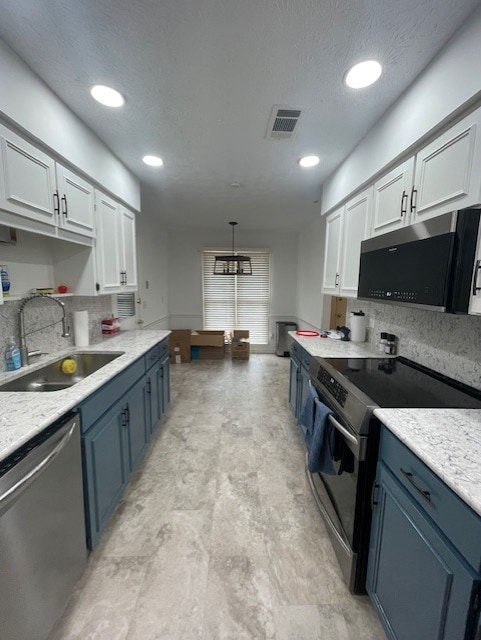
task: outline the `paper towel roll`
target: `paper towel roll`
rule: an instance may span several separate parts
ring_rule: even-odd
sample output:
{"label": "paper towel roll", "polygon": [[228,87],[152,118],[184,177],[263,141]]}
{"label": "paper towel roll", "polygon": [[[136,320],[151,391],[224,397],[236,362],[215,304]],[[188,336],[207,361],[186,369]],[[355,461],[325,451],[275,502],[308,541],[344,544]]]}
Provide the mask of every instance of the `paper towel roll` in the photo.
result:
{"label": "paper towel roll", "polygon": [[82,311],[74,311],[73,315],[74,329],[74,345],[78,347],[89,346],[89,326],[88,313],[87,309]]}
{"label": "paper towel roll", "polygon": [[367,319],[365,315],[360,311],[358,312],[351,312],[350,323],[350,327],[351,331],[350,338],[352,342],[364,342],[366,339],[366,333]]}

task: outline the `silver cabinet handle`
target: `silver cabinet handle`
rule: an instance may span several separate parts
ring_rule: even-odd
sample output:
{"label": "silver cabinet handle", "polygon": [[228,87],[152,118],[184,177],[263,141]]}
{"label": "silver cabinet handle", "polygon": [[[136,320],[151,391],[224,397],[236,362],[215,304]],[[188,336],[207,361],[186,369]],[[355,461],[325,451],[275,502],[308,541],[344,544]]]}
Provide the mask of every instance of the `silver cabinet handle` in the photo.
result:
{"label": "silver cabinet handle", "polygon": [[[36,467],[31,470],[22,478],[0,496],[0,513],[13,501],[20,496],[44,469],[49,466],[64,448],[72,436],[78,422],[73,422],[68,431],[55,446]],[[66,425],[66,428],[70,425]]]}
{"label": "silver cabinet handle", "polygon": [[[413,186],[411,191],[410,210],[411,213],[416,210],[417,204],[417,189]],[[415,194],[416,196],[416,201],[414,198]]]}
{"label": "silver cabinet handle", "polygon": [[335,286],[338,286],[339,284],[339,275],[340,274],[336,273],[335,284]]}
{"label": "silver cabinet handle", "polygon": [[67,219],[68,217],[68,208],[66,195],[64,194],[61,199],[63,204],[62,207],[62,213]]}
{"label": "silver cabinet handle", "polygon": [[332,425],[347,439],[353,443],[357,445],[359,445],[359,443],[355,436],[354,436],[344,427],[331,415],[333,414],[329,414],[328,418]]}
{"label": "silver cabinet handle", "polygon": [[476,261],[475,269],[474,270],[473,283],[472,294],[473,296],[477,295],[477,291],[481,291],[481,287],[477,287],[478,275],[479,271],[481,268],[481,259]]}

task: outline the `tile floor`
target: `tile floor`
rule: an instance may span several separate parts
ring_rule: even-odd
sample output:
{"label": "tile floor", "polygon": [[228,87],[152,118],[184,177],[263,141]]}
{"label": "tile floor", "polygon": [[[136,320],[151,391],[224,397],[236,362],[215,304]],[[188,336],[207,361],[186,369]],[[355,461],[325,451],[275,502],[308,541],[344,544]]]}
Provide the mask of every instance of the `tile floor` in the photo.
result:
{"label": "tile floor", "polygon": [[249,361],[200,361],[172,367],[172,402],[168,416],[158,431],[143,464],[133,478],[97,549],[90,556],[88,567],[71,598],[63,618],[51,634],[53,640],[386,640],[367,597],[352,597],[343,584],[337,562],[304,475],[304,448],[288,406],[288,359],[267,355],[253,355]]}

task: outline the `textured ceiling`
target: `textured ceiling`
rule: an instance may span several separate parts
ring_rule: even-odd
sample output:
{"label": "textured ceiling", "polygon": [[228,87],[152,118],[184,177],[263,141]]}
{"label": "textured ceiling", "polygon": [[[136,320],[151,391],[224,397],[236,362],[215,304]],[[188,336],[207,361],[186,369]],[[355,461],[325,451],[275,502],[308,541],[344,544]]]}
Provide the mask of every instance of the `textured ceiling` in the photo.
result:
{"label": "textured ceiling", "polygon": [[[279,0],[0,0],[0,35],[141,180],[143,208],[158,214],[170,227],[216,227],[237,219],[244,229],[296,230],[318,214],[321,184],[478,5],[478,0]],[[265,139],[266,127],[273,104],[303,108],[297,136],[289,140]],[[351,64],[371,56],[380,60],[385,70],[379,82],[372,87],[355,92],[343,86],[342,77]],[[88,92],[93,83],[107,84],[120,89],[128,101],[121,110],[110,110],[93,102]],[[314,153],[322,158],[319,166],[306,172],[295,163],[300,156]],[[160,170],[145,167],[140,160],[145,153],[161,155],[166,165]],[[235,181],[242,186],[235,188],[228,186]]]}

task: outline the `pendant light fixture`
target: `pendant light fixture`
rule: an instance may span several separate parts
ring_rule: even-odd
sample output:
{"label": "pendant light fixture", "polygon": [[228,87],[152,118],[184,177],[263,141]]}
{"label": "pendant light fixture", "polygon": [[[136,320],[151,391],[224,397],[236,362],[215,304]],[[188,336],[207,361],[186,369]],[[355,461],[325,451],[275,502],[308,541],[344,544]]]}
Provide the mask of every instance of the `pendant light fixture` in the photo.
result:
{"label": "pendant light fixture", "polygon": [[214,275],[252,275],[252,271],[251,258],[249,257],[236,254],[234,248],[234,232],[237,222],[228,222],[232,227],[232,255],[221,255],[215,256],[214,271]]}

